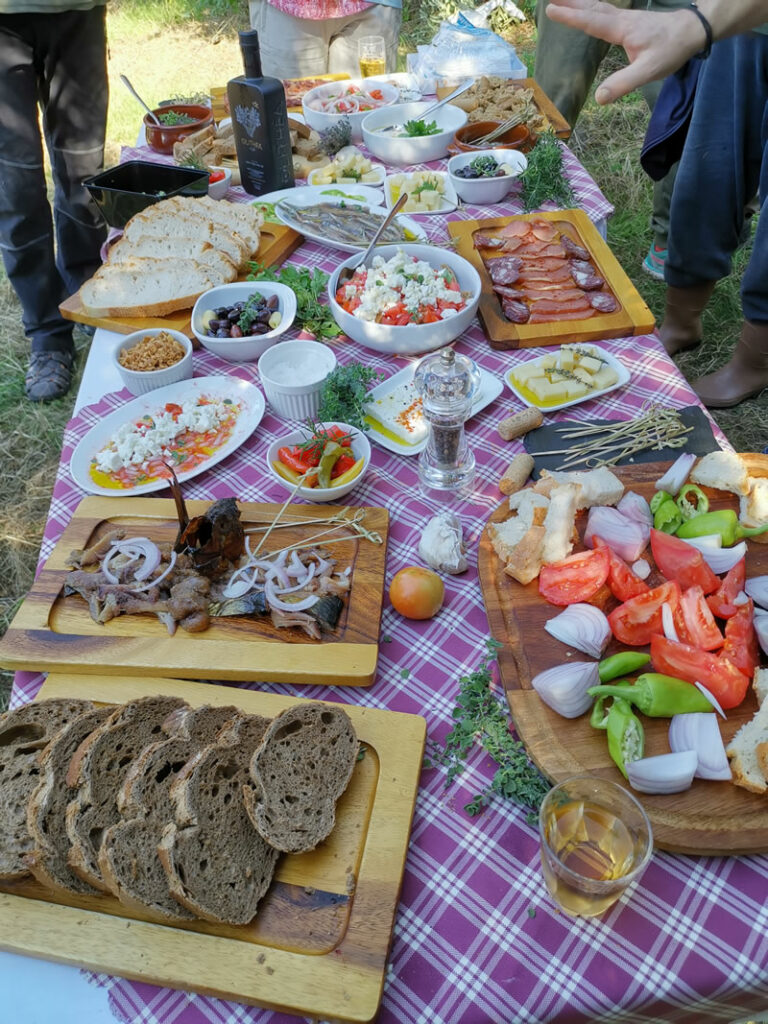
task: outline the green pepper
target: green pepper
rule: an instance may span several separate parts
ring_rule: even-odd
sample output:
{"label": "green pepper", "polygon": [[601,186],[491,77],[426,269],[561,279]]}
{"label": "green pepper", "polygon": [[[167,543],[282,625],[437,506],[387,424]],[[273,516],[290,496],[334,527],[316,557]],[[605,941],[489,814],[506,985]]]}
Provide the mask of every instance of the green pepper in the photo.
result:
{"label": "green pepper", "polygon": [[714,711],[713,705],[694,685],[677,678],[657,673],[647,673],[638,677],[634,684],[604,685],[592,687],[586,692],[597,699],[610,696],[622,699],[636,706],[640,712],[650,717],[670,717],[683,713]]}
{"label": "green pepper", "polygon": [[[680,491],[676,499],[676,504],[684,520],[688,520],[700,514],[706,513],[709,508],[709,500],[702,490],[694,484],[686,484]],[[689,495],[695,497],[695,503],[691,502]]]}
{"label": "green pepper", "polygon": [[655,514],[659,507],[667,501],[674,501],[674,496],[666,491],[662,490],[656,492],[651,499],[649,504],[651,513]]}
{"label": "green pepper", "polygon": [[674,500],[670,498],[658,506],[654,515],[654,528],[667,533],[674,534],[683,523],[683,517],[681,512]]}
{"label": "green pepper", "polygon": [[685,521],[677,530],[677,536],[683,539],[719,534],[724,546],[728,547],[745,537],[755,536],[768,531],[768,524],[760,527],[752,528],[743,527],[739,522],[737,513],[732,509],[723,509],[717,511],[701,513]]}
{"label": "green pepper", "polygon": [[644,732],[641,722],[633,712],[631,705],[626,701],[620,698],[615,698],[608,713],[606,725],[609,752],[614,762],[625,777],[627,776],[626,763],[641,759],[644,752]]}
{"label": "green pepper", "polygon": [[343,453],[340,445],[334,441],[330,441],[325,444],[317,469],[317,475],[318,487],[323,488],[327,488],[331,486],[331,473],[336,463]]}
{"label": "green pepper", "polygon": [[600,682],[605,683],[618,677],[632,675],[650,661],[650,654],[633,651],[622,651],[599,662],[598,669]]}
{"label": "green pepper", "polygon": [[590,725],[594,728],[606,730],[607,726],[608,713],[604,710],[603,706],[606,700],[609,699],[608,694],[597,698],[594,704],[590,718]]}

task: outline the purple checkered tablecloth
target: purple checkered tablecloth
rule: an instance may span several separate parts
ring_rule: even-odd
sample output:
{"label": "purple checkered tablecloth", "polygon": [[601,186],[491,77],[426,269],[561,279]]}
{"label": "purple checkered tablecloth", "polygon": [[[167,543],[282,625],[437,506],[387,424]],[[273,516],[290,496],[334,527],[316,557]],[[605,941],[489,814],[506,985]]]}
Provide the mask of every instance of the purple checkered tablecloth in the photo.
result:
{"label": "purple checkered tablecloth", "polygon": [[[655,854],[639,886],[598,919],[572,919],[558,912],[546,893],[540,871],[537,835],[524,810],[497,798],[475,819],[462,810],[467,801],[490,783],[493,764],[477,751],[456,785],[446,790],[441,770],[423,770],[380,1013],[379,1024],[595,1024],[705,1024],[728,1021],[768,1006],[768,856],[715,858]],[[464,528],[471,568],[463,576],[446,578],[446,603],[434,620],[418,622],[401,619],[384,601],[378,674],[371,688],[264,686],[284,693],[419,714],[426,718],[429,738],[440,741],[449,732],[459,677],[478,666],[489,634],[476,569],[478,539],[489,514],[501,502],[497,481],[521,443],[500,441],[497,422],[521,406],[507,389],[468,423],[467,434],[479,468],[472,498],[456,507]],[[673,408],[695,404],[697,399],[653,335],[602,342],[632,373],[626,388],[555,415],[554,419],[630,418],[651,400]],[[110,1005],[119,1021],[147,1024],[289,1024],[298,1018],[211,998],[98,975],[88,977],[109,990]],[[375,447],[369,473],[347,502],[356,505],[386,505],[392,514],[386,583],[398,568],[413,563],[424,520],[435,511],[418,494],[416,461]],[[242,501],[282,501],[286,493],[265,473],[265,451],[286,425],[268,412],[254,435],[220,465],[185,484],[186,497],[208,499],[234,493]],[[83,495],[67,467],[74,447],[102,417],[131,399],[125,390],[84,409],[68,424],[41,554],[46,559]],[[476,323],[456,346],[499,377],[521,355],[492,351]],[[342,338],[334,344],[340,362],[359,360],[391,374],[407,363],[405,359],[377,355]],[[255,364],[227,365],[206,352],[194,354],[194,374],[231,374],[258,383]],[[292,258],[292,263],[333,269],[338,253],[307,243]],[[34,697],[43,677],[18,673],[12,699],[14,706]]]}

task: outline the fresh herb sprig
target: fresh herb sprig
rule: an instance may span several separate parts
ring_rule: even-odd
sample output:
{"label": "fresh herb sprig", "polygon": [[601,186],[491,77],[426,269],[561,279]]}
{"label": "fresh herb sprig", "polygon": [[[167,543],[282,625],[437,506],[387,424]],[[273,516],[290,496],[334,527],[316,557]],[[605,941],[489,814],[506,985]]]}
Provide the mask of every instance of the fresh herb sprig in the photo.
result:
{"label": "fresh herb sprig", "polygon": [[428,123],[423,120],[411,120],[404,123],[404,132],[409,137],[422,137],[436,134],[440,131],[435,120]]}
{"label": "fresh herb sprig", "polygon": [[250,333],[253,323],[258,317],[264,302],[263,296],[259,292],[254,292],[248,299],[244,307],[238,320],[238,325],[246,336]]}
{"label": "fresh herb sprig", "polygon": [[561,208],[568,208],[578,204],[564,171],[563,158],[561,145],[552,131],[548,131],[540,136],[535,146],[528,155],[528,166],[521,176],[522,186],[521,199],[526,213],[541,208],[545,202],[551,201]]}
{"label": "fresh herb sprig", "polygon": [[368,388],[373,381],[381,378],[383,374],[358,362],[354,362],[343,366],[339,366],[330,373],[323,385],[318,413],[318,419],[322,422],[342,422],[361,430],[365,430],[365,402]]}
{"label": "fresh herb sprig", "polygon": [[[530,760],[522,743],[510,734],[508,714],[491,689],[492,678],[490,668],[502,644],[488,638],[486,652],[479,667],[473,672],[461,678],[456,706],[453,711],[454,727],[447,736],[443,747],[431,740],[426,760],[426,767],[442,767],[446,769],[445,787],[449,786],[464,769],[467,755],[476,743],[495,761],[498,767],[489,786],[465,805],[465,811],[474,816],[488,805],[494,795],[499,795],[534,810],[538,808],[550,786]],[[529,823],[536,819],[533,812],[529,817]]]}
{"label": "fresh herb sprig", "polygon": [[330,309],[318,300],[327,283],[329,276],[318,268],[313,269],[284,266],[277,270],[273,267],[268,268],[252,261],[248,280],[258,280],[278,282],[290,287],[296,295],[297,301],[296,324],[320,338],[333,338],[343,333],[334,320]]}

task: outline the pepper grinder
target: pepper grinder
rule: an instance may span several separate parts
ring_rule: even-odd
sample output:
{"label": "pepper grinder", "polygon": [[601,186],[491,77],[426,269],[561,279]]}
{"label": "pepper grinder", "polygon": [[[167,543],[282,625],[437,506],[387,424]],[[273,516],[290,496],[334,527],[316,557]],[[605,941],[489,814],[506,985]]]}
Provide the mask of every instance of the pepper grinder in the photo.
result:
{"label": "pepper grinder", "polygon": [[464,497],[472,491],[475,475],[475,459],[467,444],[464,427],[480,385],[480,373],[475,363],[467,357],[456,353],[452,347],[448,347],[423,359],[417,368],[414,379],[416,388],[422,396],[423,414],[430,427],[427,445],[420,454],[418,467],[421,490],[425,495],[442,500],[451,497]]}

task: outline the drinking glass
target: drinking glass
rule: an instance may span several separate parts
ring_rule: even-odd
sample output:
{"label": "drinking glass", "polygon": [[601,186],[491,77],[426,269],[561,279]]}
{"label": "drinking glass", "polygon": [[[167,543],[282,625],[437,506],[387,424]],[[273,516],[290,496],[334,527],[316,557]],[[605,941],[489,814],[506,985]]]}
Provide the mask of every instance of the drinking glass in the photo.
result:
{"label": "drinking glass", "polygon": [[362,36],[358,42],[358,58],[362,78],[384,75],[386,71],[386,48],[385,39],[380,36]]}
{"label": "drinking glass", "polygon": [[610,907],[643,872],[651,856],[653,847],[651,825],[641,804],[624,788],[610,781],[588,776],[576,776],[552,787],[540,807],[539,826],[543,875],[549,892],[565,913],[574,916],[597,916]]}

